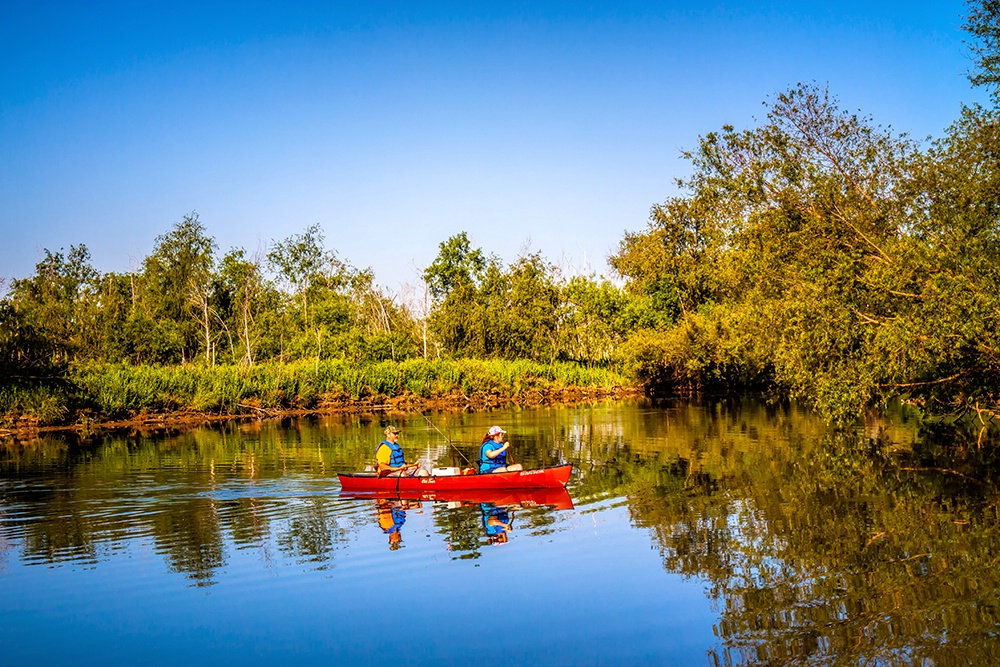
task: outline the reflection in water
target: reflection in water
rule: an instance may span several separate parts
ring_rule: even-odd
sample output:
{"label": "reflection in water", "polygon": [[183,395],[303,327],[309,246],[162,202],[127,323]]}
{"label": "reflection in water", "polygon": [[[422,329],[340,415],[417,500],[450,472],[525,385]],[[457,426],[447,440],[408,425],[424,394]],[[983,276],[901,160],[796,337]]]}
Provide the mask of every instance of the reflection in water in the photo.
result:
{"label": "reflection in water", "polygon": [[492,503],[483,503],[480,507],[482,515],[482,521],[488,543],[494,545],[505,544],[508,540],[508,532],[514,529],[512,525],[514,513],[513,507],[499,506]]}
{"label": "reflection in water", "polygon": [[873,439],[849,433],[829,433],[805,440],[792,432],[760,447],[749,447],[740,420],[719,421],[716,436],[686,451],[681,446],[652,465],[647,458],[623,456],[608,461],[605,474],[628,493],[632,521],[651,530],[667,571],[705,578],[721,619],[716,628],[722,645],[708,652],[712,664],[810,664],[834,660],[847,664],[971,664],[998,663],[998,577],[995,554],[1000,550],[997,513],[1000,491],[988,458],[979,450],[938,449],[925,443],[905,448],[883,434]]}
{"label": "reflection in water", "polygon": [[401,530],[406,520],[406,510],[415,507],[421,507],[421,503],[407,500],[382,498],[376,501],[376,511],[378,524],[382,530],[388,537],[389,550],[396,550],[402,547],[402,534]]}
{"label": "reflection in water", "polygon": [[423,507],[423,502],[430,502],[440,532],[454,558],[479,558],[482,539],[477,535],[480,526],[487,544],[502,544],[507,542],[515,510],[530,509],[537,510],[532,522],[542,535],[552,520],[546,517],[553,511],[572,509],[573,503],[568,490],[561,488],[532,489],[433,491],[340,492],[340,497],[367,501],[375,497],[376,520],[383,533],[387,535],[390,549],[397,550],[403,545],[402,526],[406,523],[406,510]]}
{"label": "reflection in water", "polygon": [[[576,507],[564,490],[559,497],[339,497],[336,473],[360,470],[370,457],[370,443],[385,426],[376,419],[344,416],[279,423],[241,424],[164,436],[136,434],[87,443],[51,437],[28,445],[7,442],[0,451],[0,578],[20,565],[85,565],[91,569],[135,550],[150,549],[193,587],[220,584],[235,557],[250,554],[266,568],[289,559],[309,571],[331,569],[343,551],[377,534],[379,552],[400,548],[408,510],[427,505],[426,532],[407,524],[407,545],[429,536],[455,566],[542,545],[613,507],[625,507],[632,526],[646,530],[664,571],[699,580],[716,609],[715,646],[705,646],[709,664],[1000,664],[1000,487],[993,450],[929,436],[901,415],[855,432],[832,431],[805,412],[745,403],[704,405],[631,403],[435,416],[435,422],[468,451],[450,447],[417,417],[406,425],[409,446],[434,465],[462,465],[459,456],[474,456],[480,434],[494,421],[506,423],[526,468],[572,461],[580,471],[570,484]],[[613,551],[602,556],[623,568],[638,555]],[[501,551],[483,549],[507,540],[517,514],[518,539]],[[408,548],[392,558],[413,558],[422,552]],[[637,612],[634,624],[650,623]]]}

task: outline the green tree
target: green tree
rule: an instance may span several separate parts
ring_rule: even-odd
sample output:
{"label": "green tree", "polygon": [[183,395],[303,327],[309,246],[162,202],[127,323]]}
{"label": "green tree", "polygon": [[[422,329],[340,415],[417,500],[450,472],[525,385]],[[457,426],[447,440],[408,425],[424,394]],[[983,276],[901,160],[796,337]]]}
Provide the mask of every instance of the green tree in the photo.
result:
{"label": "green tree", "polygon": [[324,355],[324,340],[332,333],[344,328],[350,317],[350,313],[336,293],[348,283],[347,268],[336,256],[335,252],[326,249],[324,233],[317,223],[306,228],[303,233],[292,235],[280,242],[274,242],[267,256],[270,266],[277,272],[280,282],[286,285],[292,301],[298,304],[296,309],[282,308],[280,317],[274,324],[282,328],[281,357],[294,359],[312,355],[317,361]]}
{"label": "green tree", "polygon": [[977,68],[969,72],[969,78],[974,86],[983,86],[988,89],[994,103],[1000,102],[1000,0],[966,0],[969,11],[964,28],[973,38],[970,48]]}
{"label": "green tree", "polygon": [[439,254],[423,274],[433,297],[437,300],[443,299],[454,290],[477,286],[481,280],[487,261],[480,248],[472,248],[466,232],[461,232],[439,244]]}
{"label": "green tree", "polygon": [[[880,323],[893,314],[901,299],[885,281],[897,259],[893,246],[907,230],[906,207],[899,191],[916,150],[909,141],[840,108],[824,88],[804,84],[776,96],[763,123],[756,128],[740,132],[729,126],[705,136],[689,157],[695,169],[692,177],[682,183],[688,194],[655,212],[650,231],[625,243],[616,265],[639,285],[667,281],[676,297],[677,322],[669,331],[643,334],[632,355],[651,361],[653,376],[687,377],[705,383],[718,380],[728,383],[769,375],[785,393],[811,401],[833,417],[846,418],[887,395],[888,370],[879,350]],[[639,270],[650,265],[660,267],[644,274]]]}
{"label": "green tree", "polygon": [[977,411],[981,417],[1000,413],[1000,274],[1000,117],[1000,113],[975,107],[964,109],[960,119],[917,162],[907,186],[906,199],[921,203],[910,210],[908,234],[898,242],[899,261],[885,270],[884,278],[898,304],[891,319],[881,323],[880,349],[891,372],[888,383],[892,390],[904,393],[934,412],[948,411],[958,413]]}
{"label": "green tree", "polygon": [[417,323],[407,310],[377,287],[374,282],[374,275],[370,269],[354,272],[350,281],[350,298],[353,305],[355,338],[350,354],[355,358],[373,361],[406,359],[416,355],[419,336]]}
{"label": "green tree", "polygon": [[147,357],[137,349],[139,341],[145,340],[144,326],[133,324],[139,311],[136,306],[137,292],[136,286],[141,277],[135,274],[106,273],[101,276],[95,288],[97,305],[93,312],[93,323],[86,345],[90,353],[88,357],[96,361],[117,363],[123,361],[140,362]]}
{"label": "green tree", "polygon": [[[158,340],[152,346],[183,362],[193,359],[201,350],[207,363],[211,363],[214,345],[213,336],[213,316],[210,303],[216,245],[213,238],[207,235],[197,213],[187,215],[168,232],[156,238],[153,253],[144,260],[141,285],[141,299],[147,316],[153,325],[148,334]],[[163,357],[154,361],[166,361]]]}
{"label": "green tree", "polygon": [[719,289],[718,256],[722,246],[723,232],[718,199],[710,189],[696,188],[690,197],[675,197],[653,207],[646,232],[640,233],[626,233],[617,253],[609,258],[609,264],[626,282],[627,291],[642,298],[635,303],[647,305],[646,326],[652,328],[672,325],[682,314],[692,312],[716,298]]}
{"label": "green tree", "polygon": [[[244,249],[234,249],[227,253],[221,261],[215,285],[215,297],[220,315],[221,322],[229,338],[232,356],[245,366],[253,366],[259,335],[256,317],[262,309],[267,288],[258,262],[247,259]],[[233,342],[234,336],[239,342],[239,352]]]}
{"label": "green tree", "polygon": [[472,248],[466,233],[462,232],[439,244],[439,254],[423,274],[434,301],[434,305],[429,318],[429,327],[439,348],[438,352],[456,356],[487,356],[486,332],[487,326],[487,307],[479,286],[486,281],[490,271],[496,273],[495,261],[488,262],[480,248]]}
{"label": "green tree", "polygon": [[[630,306],[636,299],[606,280],[597,280],[592,277],[574,276],[561,288],[565,321],[560,333],[560,353],[567,359],[585,363],[589,366],[609,363],[626,336],[639,326],[641,321],[635,317],[637,311]],[[651,308],[642,308],[643,312],[652,312]],[[651,322],[641,322],[650,327]]]}
{"label": "green tree", "polygon": [[334,252],[326,250],[324,233],[318,224],[312,224],[303,233],[292,235],[280,242],[274,242],[267,256],[272,267],[277,270],[280,278],[290,286],[293,296],[300,301],[303,322],[309,320],[308,297],[310,289],[318,279],[324,276],[340,276],[343,266]]}
{"label": "green tree", "polygon": [[68,254],[44,250],[44,257],[36,266],[35,274],[29,278],[13,280],[6,301],[8,306],[4,324],[8,360],[26,368],[62,369],[71,361],[90,351],[84,346],[90,312],[86,302],[94,300],[94,286],[99,276],[91,265],[89,252],[85,245],[72,246]]}
{"label": "green tree", "polygon": [[554,267],[543,260],[539,253],[531,253],[521,257],[505,271],[496,270],[484,285],[485,299],[483,316],[488,323],[485,329],[487,356],[511,359],[528,359],[552,363],[559,353],[559,332],[564,319],[563,305],[560,290],[554,278]]}

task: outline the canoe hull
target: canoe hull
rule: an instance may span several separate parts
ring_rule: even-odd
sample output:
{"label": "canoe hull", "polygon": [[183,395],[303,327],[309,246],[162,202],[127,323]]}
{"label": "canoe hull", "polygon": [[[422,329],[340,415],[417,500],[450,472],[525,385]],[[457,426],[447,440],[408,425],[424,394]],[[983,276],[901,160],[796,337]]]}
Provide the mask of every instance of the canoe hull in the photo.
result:
{"label": "canoe hull", "polygon": [[394,491],[355,492],[341,491],[339,497],[359,499],[379,499],[457,503],[463,505],[490,503],[500,506],[545,507],[556,509],[573,509],[573,502],[566,488],[523,488],[519,489],[484,490],[470,489],[454,491],[429,490],[415,491]]}
{"label": "canoe hull", "polygon": [[338,475],[343,492],[354,493],[401,492],[437,492],[454,491],[564,488],[568,482],[572,468],[572,464],[512,472],[466,475],[414,477],[388,477],[376,478],[373,473],[344,474]]}

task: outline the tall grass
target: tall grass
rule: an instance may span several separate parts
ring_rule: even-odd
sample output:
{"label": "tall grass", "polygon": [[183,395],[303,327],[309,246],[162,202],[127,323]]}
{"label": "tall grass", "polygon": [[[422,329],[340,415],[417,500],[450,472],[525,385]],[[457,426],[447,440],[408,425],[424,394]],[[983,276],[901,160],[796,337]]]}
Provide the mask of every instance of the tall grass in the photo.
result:
{"label": "tall grass", "polygon": [[413,360],[359,364],[336,360],[282,364],[263,364],[252,367],[187,365],[177,366],[83,365],[71,370],[71,380],[80,390],[81,406],[112,419],[147,412],[194,411],[202,413],[237,414],[255,410],[311,409],[323,403],[382,400],[394,397],[412,397],[431,399],[460,396],[485,395],[515,400],[527,397],[532,393],[548,394],[567,389],[596,389],[609,390],[629,384],[621,375],[606,369],[589,369],[570,363],[547,365],[526,361],[482,360]]}
{"label": "tall grass", "polygon": [[0,386],[0,425],[13,426],[18,420],[32,422],[41,425],[56,424],[65,420],[70,414],[73,401],[72,390],[63,384],[54,384],[15,382]]}
{"label": "tall grass", "polygon": [[590,369],[572,363],[540,364],[531,361],[477,360],[413,360],[360,364],[338,361],[259,364],[251,368],[235,366],[135,366],[120,364],[89,364],[72,367],[67,382],[39,383],[0,383],[0,424],[11,425],[22,420],[45,425],[75,420],[81,416],[100,419],[126,418],[140,414],[186,411],[226,415],[294,409],[313,409],[325,404],[360,402],[374,403],[394,398],[472,400],[477,398],[520,400],[553,395],[565,390],[608,390],[629,385],[623,376],[604,368]]}

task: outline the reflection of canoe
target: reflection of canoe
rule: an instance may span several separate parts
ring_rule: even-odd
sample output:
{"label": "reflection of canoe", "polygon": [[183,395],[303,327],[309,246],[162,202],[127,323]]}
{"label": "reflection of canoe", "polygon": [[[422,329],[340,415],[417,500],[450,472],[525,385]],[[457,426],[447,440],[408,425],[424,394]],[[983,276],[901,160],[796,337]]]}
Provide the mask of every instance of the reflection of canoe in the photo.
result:
{"label": "reflection of canoe", "polygon": [[491,503],[504,506],[517,505],[524,507],[548,506],[557,509],[572,509],[573,505],[571,497],[565,488],[539,488],[535,489],[482,490],[475,489],[446,491],[432,490],[400,491],[391,490],[360,492],[341,491],[341,497],[411,500],[453,502],[469,504]]}
{"label": "reflection of canoe", "polygon": [[372,473],[338,474],[343,491],[351,493],[389,491],[393,492],[410,491],[428,492],[482,490],[499,490],[545,488],[565,488],[572,470],[572,463],[545,468],[510,472],[467,475],[415,477],[384,477],[378,478]]}

